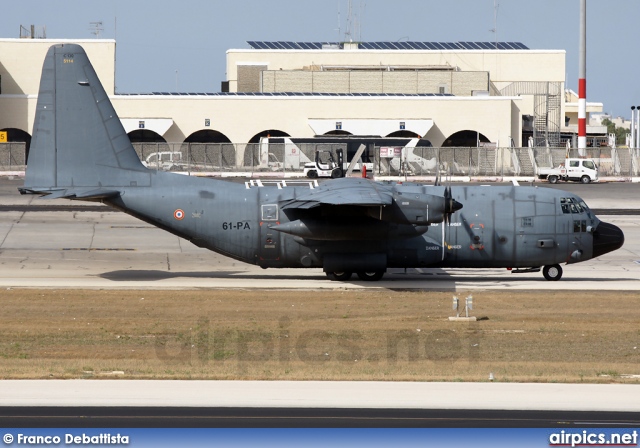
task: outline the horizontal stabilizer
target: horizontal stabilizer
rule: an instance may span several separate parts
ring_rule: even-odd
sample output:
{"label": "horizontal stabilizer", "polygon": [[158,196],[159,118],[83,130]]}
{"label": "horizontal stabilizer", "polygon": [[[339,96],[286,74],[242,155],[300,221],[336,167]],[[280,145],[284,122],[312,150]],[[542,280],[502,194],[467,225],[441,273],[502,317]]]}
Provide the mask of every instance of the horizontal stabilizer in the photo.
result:
{"label": "horizontal stabilizer", "polygon": [[118,197],[121,193],[117,190],[93,189],[91,190],[69,189],[34,190],[22,188],[19,189],[21,194],[43,194],[42,199],[58,199],[62,198],[67,199],[95,200],[110,199]]}

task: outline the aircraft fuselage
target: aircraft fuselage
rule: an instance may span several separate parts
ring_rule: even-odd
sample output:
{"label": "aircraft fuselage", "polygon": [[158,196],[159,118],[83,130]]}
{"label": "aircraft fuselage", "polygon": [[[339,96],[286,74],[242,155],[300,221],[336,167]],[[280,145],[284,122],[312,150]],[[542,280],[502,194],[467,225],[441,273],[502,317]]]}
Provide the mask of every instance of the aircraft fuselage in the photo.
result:
{"label": "aircraft fuselage", "polygon": [[[296,210],[281,210],[279,204],[309,190],[308,186],[285,187],[267,186],[260,187],[231,182],[179,176],[162,172],[150,172],[150,186],[129,187],[111,204],[143,220],[189,240],[195,244],[241,261],[265,267],[287,268],[321,267],[328,271],[364,269],[373,270],[395,267],[490,267],[523,268],[588,260],[594,256],[594,230],[601,223],[578,196],[549,188],[517,186],[451,186],[451,196],[465,206],[445,220],[427,225],[408,224],[378,219],[385,216],[385,207],[336,207],[335,214],[325,208],[316,215],[299,216]],[[443,196],[445,187],[389,184],[381,187],[407,197],[427,194]]]}

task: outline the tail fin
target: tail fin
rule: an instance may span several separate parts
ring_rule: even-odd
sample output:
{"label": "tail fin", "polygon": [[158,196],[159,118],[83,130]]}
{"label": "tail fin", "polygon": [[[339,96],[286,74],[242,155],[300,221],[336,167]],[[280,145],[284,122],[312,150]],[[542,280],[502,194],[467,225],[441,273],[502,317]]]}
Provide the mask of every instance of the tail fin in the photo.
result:
{"label": "tail fin", "polygon": [[150,185],[150,173],[141,163],[83,48],[74,44],[53,45],[49,50],[44,62],[37,105],[32,142],[29,155],[23,192],[36,193],[52,193],[58,197],[99,197],[100,193],[112,195],[117,194],[119,187]]}

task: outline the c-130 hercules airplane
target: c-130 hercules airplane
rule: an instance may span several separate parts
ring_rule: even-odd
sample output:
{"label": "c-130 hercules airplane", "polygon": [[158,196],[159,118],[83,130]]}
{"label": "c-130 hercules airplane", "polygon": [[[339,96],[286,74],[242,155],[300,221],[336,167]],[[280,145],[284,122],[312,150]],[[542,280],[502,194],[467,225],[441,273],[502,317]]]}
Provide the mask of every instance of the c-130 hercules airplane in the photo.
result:
{"label": "c-130 hercules airplane", "polygon": [[50,48],[44,61],[32,141],[23,193],[42,194],[46,197],[102,202],[203,247],[237,260],[267,268],[322,268],[331,280],[349,280],[354,272],[363,280],[380,280],[388,268],[507,268],[517,272],[543,271],[546,280],[559,280],[562,275],[561,263],[571,264],[591,259],[620,248],[624,241],[623,232],[616,226],[599,220],[581,199],[573,194],[548,188],[517,186],[452,186],[382,183],[360,178],[344,178],[306,186],[255,186],[219,180],[198,178],[148,169],[142,165],[83,48],[73,44],[60,44]]}

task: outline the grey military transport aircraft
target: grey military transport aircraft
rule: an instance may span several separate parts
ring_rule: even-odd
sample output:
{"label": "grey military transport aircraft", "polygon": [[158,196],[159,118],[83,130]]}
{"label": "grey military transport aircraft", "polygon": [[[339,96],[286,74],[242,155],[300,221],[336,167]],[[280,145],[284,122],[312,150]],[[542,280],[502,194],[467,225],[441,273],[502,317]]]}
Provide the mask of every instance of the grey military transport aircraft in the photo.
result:
{"label": "grey military transport aircraft", "polygon": [[23,193],[42,194],[46,197],[102,202],[203,247],[235,259],[267,268],[322,268],[331,280],[349,280],[354,272],[363,280],[379,280],[388,268],[452,267],[461,268],[506,268],[516,272],[542,271],[546,280],[559,280],[562,275],[561,263],[571,264],[601,256],[622,246],[625,237],[618,227],[599,220],[583,201],[573,194],[548,188],[517,186],[452,186],[382,183],[360,178],[344,178],[305,186],[260,186],[193,177],[147,169],[142,165],[83,48],[73,44],[61,44],[50,47],[44,61],[32,141]]}

